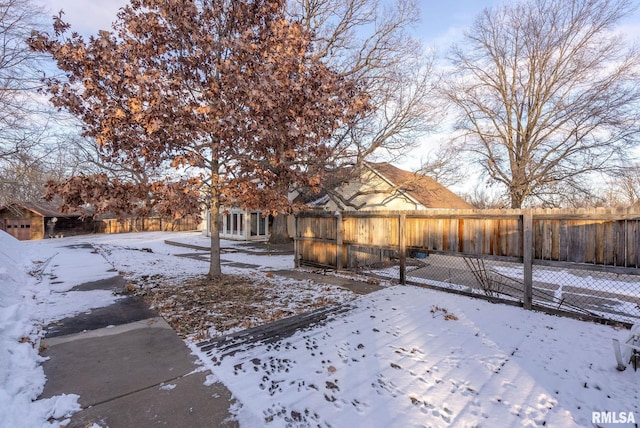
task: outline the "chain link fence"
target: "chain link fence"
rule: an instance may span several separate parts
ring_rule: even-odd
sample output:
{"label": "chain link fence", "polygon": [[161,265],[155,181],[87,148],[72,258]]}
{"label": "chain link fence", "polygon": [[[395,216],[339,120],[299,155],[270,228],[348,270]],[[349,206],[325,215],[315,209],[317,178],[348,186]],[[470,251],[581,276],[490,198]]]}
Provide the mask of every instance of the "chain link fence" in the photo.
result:
{"label": "chain link fence", "polygon": [[376,212],[302,213],[296,219],[296,266],[307,264],[357,272],[404,283],[433,287],[463,294],[514,303],[528,309],[534,308],[591,319],[640,324],[640,207],[625,209],[535,210],[433,210],[426,212]]}
{"label": "chain link fence", "polygon": [[[640,323],[640,276],[635,275],[569,267],[563,268],[533,264],[532,296],[534,306],[554,311],[569,313],[579,317],[602,319],[630,323]],[[499,300],[522,303],[525,295],[524,276],[524,265],[519,261],[502,260],[496,257],[466,256],[454,253],[433,252],[418,250],[408,250],[406,261],[406,283]],[[349,263],[345,268],[355,272],[399,282],[401,278],[400,258],[397,249],[359,246],[349,246],[347,250]]]}

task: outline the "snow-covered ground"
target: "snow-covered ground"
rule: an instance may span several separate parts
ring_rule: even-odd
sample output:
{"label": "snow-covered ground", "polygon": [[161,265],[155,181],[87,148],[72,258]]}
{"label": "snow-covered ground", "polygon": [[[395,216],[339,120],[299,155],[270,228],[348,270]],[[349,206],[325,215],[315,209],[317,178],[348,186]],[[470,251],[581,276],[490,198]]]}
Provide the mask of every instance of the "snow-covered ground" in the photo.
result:
{"label": "snow-covered ground", "polygon": [[41,364],[43,360],[38,353],[43,314],[39,313],[38,303],[50,285],[39,282],[36,277],[26,274],[38,266],[44,267],[46,259],[28,259],[24,252],[24,245],[0,230],[0,425],[4,427],[25,427],[58,426],[47,423],[48,418],[62,418],[80,409],[76,395],[66,395],[40,400],[36,400],[42,391],[46,380]]}
{"label": "snow-covered ground", "polygon": [[[611,339],[625,340],[629,331],[519,309],[411,286],[396,286],[350,301],[353,309],[320,326],[299,332],[281,342],[243,348],[231,356],[201,352],[193,342],[190,347],[235,396],[237,417],[242,427],[319,426],[347,427],[430,426],[631,426],[635,425],[601,423],[633,419],[640,422],[640,371],[616,371]],[[19,243],[0,231],[0,426],[49,426],[48,417],[60,418],[77,410],[77,395],[36,400],[46,381],[37,352],[42,325],[60,317],[112,302],[118,296],[90,294],[70,291],[71,286],[117,272],[136,278],[161,274],[179,278],[207,272],[207,261],[175,256],[196,251],[164,244],[165,238],[206,245],[207,240],[194,233],[149,233],[89,236]],[[228,273],[248,273],[239,263],[254,265],[248,272],[257,275],[273,269],[292,268],[292,256],[225,253],[223,270]],[[87,257],[86,269],[80,272],[63,272],[54,268],[64,257]],[[109,265],[89,248],[79,252],[84,242],[91,242]],[[224,246],[238,245],[227,241]]]}
{"label": "snow-covered ground", "polygon": [[354,310],[321,327],[299,333],[277,345],[263,345],[224,357],[215,350],[200,357],[244,405],[240,420],[248,426],[260,426],[264,419],[273,420],[273,426],[370,426],[374,427],[515,426],[543,426],[558,427],[591,426],[592,411],[630,412],[640,417],[640,374],[632,371],[616,372],[611,337],[625,337],[625,332],[603,326],[524,311],[517,308],[409,286],[391,288],[357,299]]}

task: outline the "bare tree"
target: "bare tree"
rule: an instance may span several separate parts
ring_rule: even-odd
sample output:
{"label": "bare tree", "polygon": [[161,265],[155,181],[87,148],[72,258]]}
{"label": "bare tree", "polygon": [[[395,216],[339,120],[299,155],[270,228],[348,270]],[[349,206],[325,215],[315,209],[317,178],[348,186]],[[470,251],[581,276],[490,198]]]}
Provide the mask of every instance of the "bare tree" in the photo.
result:
{"label": "bare tree", "polygon": [[462,195],[465,200],[476,208],[479,209],[498,209],[505,208],[508,204],[503,195],[498,193],[484,185],[477,185],[471,192]]}
{"label": "bare tree", "polygon": [[40,86],[38,72],[41,68],[42,55],[36,53],[30,50],[25,42],[32,30],[39,27],[42,15],[42,11],[29,0],[1,0],[0,5],[0,160],[23,153],[39,141],[34,139],[41,135],[42,123],[35,117],[42,113],[38,104],[33,98],[36,88]]}
{"label": "bare tree", "polygon": [[0,183],[0,206],[16,201],[33,202],[41,202],[45,191],[46,183],[51,180],[59,180],[64,176],[67,160],[62,155],[62,151],[54,151],[50,153],[34,152],[27,152],[21,151],[0,164],[0,175],[2,179]]}
{"label": "bare tree", "polygon": [[616,173],[604,180],[599,180],[605,184],[599,188],[599,194],[604,204],[610,206],[626,206],[636,204],[640,201],[640,163],[634,162],[620,168]]}
{"label": "bare tree", "polygon": [[622,36],[612,33],[617,23],[633,11],[633,2],[629,0],[532,0],[485,10],[466,33],[462,45],[452,47],[450,58],[453,68],[452,78],[446,87],[445,95],[460,113],[458,127],[468,150],[476,155],[482,167],[491,179],[506,186],[512,208],[519,208],[528,200],[550,201],[562,195],[588,190],[581,178],[590,173],[609,170],[625,159],[629,148],[635,146],[640,130],[640,56],[636,49],[628,46]]}
{"label": "bare tree", "polygon": [[288,0],[289,15],[302,22],[303,26],[313,35],[314,53],[324,62],[338,70],[343,77],[348,77],[357,81],[362,91],[369,97],[371,107],[358,121],[354,121],[339,129],[332,135],[330,156],[321,160],[323,167],[331,171],[323,185],[324,190],[337,198],[335,188],[344,181],[357,176],[363,161],[384,155],[391,158],[400,156],[416,145],[419,137],[433,128],[440,110],[435,100],[437,78],[434,68],[434,57],[432,53],[428,53],[417,39],[411,36],[412,26],[417,25],[420,13],[414,0],[397,0],[382,3],[376,0]]}
{"label": "bare tree", "polygon": [[[125,162],[116,163],[103,157],[95,140],[81,137],[79,133],[81,126],[78,121],[63,112],[57,112],[42,106],[36,111],[31,112],[28,124],[22,131],[24,144],[15,146],[11,153],[0,159],[0,205],[15,201],[30,202],[42,202],[48,181],[58,181],[73,175],[107,173],[113,177],[127,176],[130,180],[135,177],[133,169]],[[153,173],[145,171],[144,176],[149,176]]]}
{"label": "bare tree", "polygon": [[426,159],[422,159],[420,168],[417,172],[430,177],[443,186],[448,187],[456,185],[461,183],[469,178],[468,170],[465,166],[464,160],[460,155],[460,149],[455,145],[446,145],[427,153]]}
{"label": "bare tree", "polygon": [[640,164],[636,163],[623,169],[621,174],[615,178],[612,184],[612,187],[618,188],[621,196],[620,201],[629,205],[638,203],[640,200]]}
{"label": "bare tree", "polygon": [[369,157],[376,152],[386,151],[392,154],[402,154],[415,145],[417,137],[433,128],[440,110],[434,100],[437,77],[434,71],[434,55],[426,51],[420,41],[411,36],[411,30],[418,22],[420,15],[416,1],[410,0],[397,0],[382,4],[375,0],[289,0],[289,13],[301,22],[313,35],[315,54],[342,74],[358,81],[362,89],[370,98],[373,108],[357,122],[346,128],[334,138],[334,149],[332,161],[354,163]]}
{"label": "bare tree", "polygon": [[57,122],[55,113],[37,93],[37,89],[41,87],[42,70],[46,64],[44,56],[31,50],[26,42],[32,31],[42,27],[43,11],[30,0],[1,0],[0,5],[0,205],[15,201],[28,201],[33,202],[41,200],[47,180],[58,178],[66,168],[63,164],[68,160],[59,149],[64,149],[54,137],[52,124]]}

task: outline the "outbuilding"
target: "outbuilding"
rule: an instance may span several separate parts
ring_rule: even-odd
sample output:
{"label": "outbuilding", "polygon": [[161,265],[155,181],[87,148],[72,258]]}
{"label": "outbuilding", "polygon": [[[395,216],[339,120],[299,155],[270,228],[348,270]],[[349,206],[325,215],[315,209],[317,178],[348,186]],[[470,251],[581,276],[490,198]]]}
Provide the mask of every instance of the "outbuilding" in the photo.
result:
{"label": "outbuilding", "polygon": [[20,240],[32,240],[81,234],[93,232],[94,223],[90,216],[85,219],[81,213],[60,213],[55,203],[41,202],[14,202],[0,207],[0,229]]}

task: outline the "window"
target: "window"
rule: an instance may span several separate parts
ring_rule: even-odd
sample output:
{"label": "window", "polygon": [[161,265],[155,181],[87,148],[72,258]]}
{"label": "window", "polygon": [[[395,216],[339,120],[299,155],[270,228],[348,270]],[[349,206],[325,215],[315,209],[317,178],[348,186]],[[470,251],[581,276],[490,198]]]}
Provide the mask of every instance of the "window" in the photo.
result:
{"label": "window", "polygon": [[259,230],[259,235],[262,236],[266,236],[267,234],[267,228],[268,220],[268,216],[264,216],[260,215]]}
{"label": "window", "polygon": [[259,225],[258,227],[259,221],[259,214],[257,213],[251,213],[250,226],[250,234],[251,236],[255,236],[259,235]]}
{"label": "window", "polygon": [[241,213],[232,213],[227,216],[227,234],[242,235],[244,230],[244,215]]}
{"label": "window", "polygon": [[231,230],[232,220],[232,216],[231,214],[227,214],[225,218],[226,222],[226,232],[227,234],[231,234],[232,228]]}
{"label": "window", "polygon": [[250,224],[250,236],[266,236],[267,232],[268,216],[263,216],[260,212],[251,213]]}

